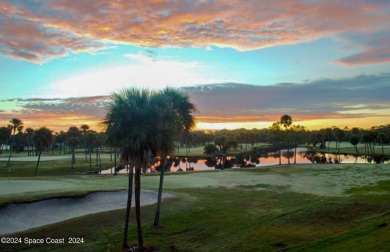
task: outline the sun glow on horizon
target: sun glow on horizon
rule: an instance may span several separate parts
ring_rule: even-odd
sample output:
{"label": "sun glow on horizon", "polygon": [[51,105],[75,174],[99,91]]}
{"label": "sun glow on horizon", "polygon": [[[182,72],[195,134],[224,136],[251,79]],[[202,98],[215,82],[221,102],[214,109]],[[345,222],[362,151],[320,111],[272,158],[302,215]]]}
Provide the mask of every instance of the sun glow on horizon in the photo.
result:
{"label": "sun glow on horizon", "polygon": [[[342,128],[346,127],[351,128],[356,127],[366,129],[376,126],[390,124],[390,119],[386,117],[382,116],[370,116],[372,117],[353,118],[319,119],[306,120],[296,121],[292,120],[294,125],[300,125],[304,126],[307,130],[317,130],[326,128],[334,126],[337,127]],[[274,122],[229,122],[223,123],[201,122],[197,122],[196,125],[196,130],[220,130],[225,129],[230,130],[243,128],[248,129],[255,129],[253,128],[261,129],[270,127]]]}

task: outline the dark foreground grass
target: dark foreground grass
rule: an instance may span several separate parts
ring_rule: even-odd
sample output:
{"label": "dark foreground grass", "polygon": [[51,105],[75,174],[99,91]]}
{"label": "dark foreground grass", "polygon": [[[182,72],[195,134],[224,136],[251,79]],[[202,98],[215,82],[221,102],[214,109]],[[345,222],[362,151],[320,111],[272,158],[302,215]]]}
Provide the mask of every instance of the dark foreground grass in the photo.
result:
{"label": "dark foreground grass", "polygon": [[[381,181],[379,187],[383,189],[381,193],[376,193],[374,198],[357,188],[349,197],[322,197],[306,194],[292,193],[280,187],[268,187],[264,190],[243,187],[230,189],[223,188],[179,189],[172,190],[179,196],[177,198],[164,200],[161,219],[164,226],[156,229],[150,226],[154,216],[155,206],[143,207],[143,224],[145,244],[150,250],[161,251],[348,251],[388,251],[390,242],[390,201],[387,191],[390,181]],[[77,218],[59,223],[12,235],[10,237],[33,238],[65,238],[66,244],[69,237],[83,237],[84,244],[36,245],[19,244],[11,245],[0,244],[0,251],[121,251],[124,214],[124,210],[116,210]],[[131,244],[136,242],[134,217],[132,215],[130,237]],[[379,190],[377,184],[370,187],[364,187],[366,192]]]}

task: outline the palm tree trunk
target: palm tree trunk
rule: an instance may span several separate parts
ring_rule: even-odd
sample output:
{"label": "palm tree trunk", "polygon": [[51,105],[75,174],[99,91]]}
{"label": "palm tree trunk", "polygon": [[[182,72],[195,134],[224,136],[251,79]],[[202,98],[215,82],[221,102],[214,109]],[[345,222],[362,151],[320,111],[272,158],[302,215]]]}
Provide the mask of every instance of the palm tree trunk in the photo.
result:
{"label": "palm tree trunk", "polygon": [[158,197],[157,202],[157,206],[155,215],[154,226],[157,227],[159,226],[159,221],[161,204],[163,187],[163,183],[165,171],[166,161],[166,156],[164,155],[162,155],[161,162],[161,168],[159,186]]}
{"label": "palm tree trunk", "polygon": [[73,147],[72,152],[72,156],[71,165],[71,169],[75,168],[74,167],[75,161],[75,150]]}
{"label": "palm tree trunk", "polygon": [[[128,233],[129,221],[131,205],[132,201],[133,181],[133,169],[130,170],[128,177],[128,193],[126,209],[125,224],[124,233],[123,248],[127,248],[129,247],[128,242]],[[128,161],[127,164],[128,166]]]}
{"label": "palm tree trunk", "polygon": [[[115,146],[114,151],[114,174],[116,174],[117,159],[117,150]],[[112,171],[111,169],[111,173],[112,175]]]}
{"label": "palm tree trunk", "polygon": [[281,151],[280,142],[278,142],[279,154],[279,165],[281,165],[281,154],[282,156]]}
{"label": "palm tree trunk", "polygon": [[287,156],[289,166],[290,164],[290,150],[289,152],[290,149],[288,143],[287,144]]}
{"label": "palm tree trunk", "polygon": [[92,150],[93,149],[89,148],[89,166],[91,170],[92,168],[92,162],[91,158]]}
{"label": "palm tree trunk", "polygon": [[384,143],[383,142],[381,143],[382,147],[382,156],[384,156]]}
{"label": "palm tree trunk", "polygon": [[139,165],[137,165],[135,171],[135,198],[136,218],[137,225],[138,239],[138,249],[139,251],[143,251],[143,239],[141,221],[141,212],[140,203],[141,183],[140,177],[141,171],[141,166]]}
{"label": "palm tree trunk", "polygon": [[381,163],[384,163],[384,145],[382,140],[382,156],[381,160],[382,158]]}
{"label": "palm tree trunk", "polygon": [[297,150],[297,143],[295,143],[294,157],[294,164],[296,164],[296,160]]}
{"label": "palm tree trunk", "polygon": [[38,158],[35,171],[34,176],[36,176],[38,168],[40,161],[42,150],[41,151],[40,149]]}
{"label": "palm tree trunk", "polygon": [[102,167],[101,157],[101,153],[103,152],[102,146],[101,148],[100,146],[98,154],[99,162],[99,167]]}
{"label": "palm tree trunk", "polygon": [[10,145],[10,152],[6,166],[6,170],[9,166],[9,165],[12,153],[12,149]]}

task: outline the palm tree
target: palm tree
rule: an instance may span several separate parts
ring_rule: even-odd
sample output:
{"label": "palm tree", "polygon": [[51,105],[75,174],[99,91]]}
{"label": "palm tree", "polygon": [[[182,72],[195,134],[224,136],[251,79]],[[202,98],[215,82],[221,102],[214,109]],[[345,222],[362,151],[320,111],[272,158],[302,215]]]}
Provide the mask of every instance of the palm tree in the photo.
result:
{"label": "palm tree", "polygon": [[2,153],[3,149],[3,144],[4,144],[9,141],[9,140],[11,136],[11,132],[10,128],[6,127],[0,127],[0,154]]}
{"label": "palm tree", "polygon": [[359,152],[357,148],[357,144],[359,143],[359,136],[354,134],[350,136],[349,141],[354,147],[357,154],[359,154]]}
{"label": "palm tree", "polygon": [[84,124],[80,126],[80,128],[82,135],[82,141],[84,146],[85,152],[85,158],[86,162],[88,162],[87,153],[87,148],[86,144],[85,139],[86,134],[89,129],[89,126],[85,124]]}
{"label": "palm tree", "polygon": [[71,165],[71,169],[75,168],[74,167],[75,162],[76,164],[75,155],[75,151],[76,147],[80,144],[80,142],[79,138],[75,137],[71,137],[67,139],[67,143],[69,147],[70,147],[72,152]]}
{"label": "palm tree", "polygon": [[234,136],[232,135],[220,135],[216,137],[214,141],[215,145],[219,148],[219,151],[222,156],[222,160],[221,169],[224,170],[227,158],[227,157],[231,148],[237,148],[238,144],[238,142]]}
{"label": "palm tree", "polygon": [[96,145],[97,139],[97,133],[93,132],[89,132],[84,135],[84,144],[85,146],[88,150],[89,155],[89,159],[90,169],[92,168],[92,158],[91,160],[92,151],[95,145]]}
{"label": "palm tree", "polygon": [[[163,99],[167,99],[169,107],[163,112],[169,114],[173,112],[176,119],[171,120],[173,128],[177,130],[177,135],[183,134],[188,136],[190,129],[195,126],[193,114],[196,112],[196,106],[190,102],[188,94],[184,92],[177,89],[166,87],[162,92]],[[171,149],[171,142],[163,142],[164,146],[161,146],[161,167],[159,187],[157,203],[154,225],[156,227],[160,225],[159,220],[160,213],[161,207],[161,202],[163,187],[164,176],[166,163],[166,157],[175,149]],[[162,113],[160,119],[165,120],[167,119],[167,116],[163,116]],[[163,124],[165,122],[159,122]]]}
{"label": "palm tree", "polygon": [[34,146],[33,142],[34,130],[31,128],[27,128],[25,131],[25,136],[27,141],[28,155],[29,156],[31,156],[35,155],[33,153],[33,144]]}
{"label": "palm tree", "polygon": [[80,126],[81,131],[82,129],[82,134],[85,135],[89,129],[89,126],[85,124],[84,124]]}
{"label": "palm tree", "polygon": [[170,101],[166,95],[145,89],[130,88],[119,93],[113,93],[111,102],[108,105],[108,112],[102,123],[105,127],[108,138],[113,144],[121,146],[123,156],[127,165],[130,163],[128,196],[125,224],[123,247],[128,248],[128,225],[131,203],[133,176],[133,166],[135,171],[134,177],[135,191],[135,201],[136,217],[138,236],[138,249],[143,251],[143,238],[141,224],[140,193],[141,183],[140,177],[141,169],[149,165],[150,156],[155,156],[158,154],[170,152],[174,149],[174,136],[177,131],[176,127],[172,127],[172,122],[177,122],[177,115],[171,110]]}
{"label": "palm tree", "polygon": [[12,154],[12,149],[15,142],[15,138],[16,130],[21,130],[23,127],[23,123],[20,119],[16,118],[14,118],[10,120],[11,125],[10,126],[12,133],[12,143],[10,145],[10,151],[8,159],[6,166],[7,169],[9,166],[10,161]]}
{"label": "palm tree", "polygon": [[280,120],[281,125],[283,125],[285,129],[286,133],[286,138],[285,140],[287,144],[287,150],[288,164],[290,164],[289,145],[289,128],[292,123],[292,118],[291,116],[286,114],[287,115],[283,115]]}
{"label": "palm tree", "polygon": [[281,150],[280,143],[282,139],[281,123],[279,122],[274,122],[269,128],[269,133],[270,137],[273,141],[277,143],[279,151],[279,165],[281,165]]}
{"label": "palm tree", "polygon": [[52,141],[53,135],[52,136],[52,131],[44,127],[41,128],[35,131],[33,138],[34,139],[34,143],[36,150],[38,153],[38,158],[35,171],[34,176],[36,176],[38,168],[40,161],[42,150],[49,147]]}
{"label": "palm tree", "polygon": [[388,142],[388,139],[385,133],[381,131],[379,131],[377,136],[377,140],[381,143],[382,155],[382,164],[384,160],[384,144],[387,140]]}
{"label": "palm tree", "polygon": [[304,126],[298,125],[293,125],[292,124],[291,129],[293,133],[294,147],[294,164],[296,164],[297,149],[298,143],[302,143],[303,141],[304,135],[306,131],[306,129]]}

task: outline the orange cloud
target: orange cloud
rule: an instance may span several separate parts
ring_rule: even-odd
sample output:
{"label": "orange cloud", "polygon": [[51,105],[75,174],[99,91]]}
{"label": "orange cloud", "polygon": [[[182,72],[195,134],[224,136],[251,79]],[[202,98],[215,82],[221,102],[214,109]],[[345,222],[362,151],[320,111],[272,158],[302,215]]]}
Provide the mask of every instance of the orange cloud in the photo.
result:
{"label": "orange cloud", "polygon": [[184,0],[180,1],[146,1],[142,0],[130,1],[121,0],[115,1],[96,0],[92,1],[73,1],[58,0],[54,1],[19,2],[15,3],[0,3],[0,15],[6,18],[1,21],[2,33],[0,40],[0,53],[8,56],[35,62],[41,62],[51,58],[65,55],[69,52],[98,50],[105,47],[110,42],[152,47],[174,46],[179,47],[195,46],[206,47],[211,45],[234,48],[240,50],[251,50],[278,45],[293,44],[316,39],[323,36],[343,36],[353,31],[364,37],[378,31],[389,32],[390,17],[389,12],[389,3],[358,1],[306,1],[302,0],[280,1],[201,1]]}

